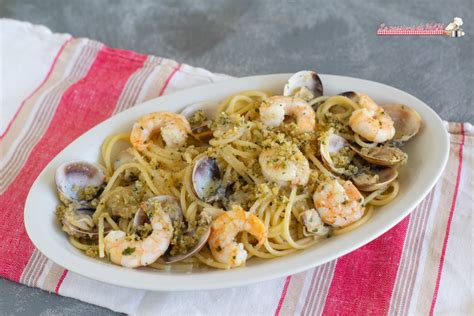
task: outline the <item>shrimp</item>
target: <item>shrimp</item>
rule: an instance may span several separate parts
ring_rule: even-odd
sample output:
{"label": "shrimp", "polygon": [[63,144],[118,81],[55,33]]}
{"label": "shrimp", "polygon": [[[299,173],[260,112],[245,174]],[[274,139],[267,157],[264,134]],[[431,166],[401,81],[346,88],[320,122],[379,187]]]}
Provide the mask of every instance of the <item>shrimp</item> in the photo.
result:
{"label": "shrimp", "polygon": [[211,226],[211,231],[208,243],[211,251],[216,260],[222,263],[230,264],[231,267],[235,267],[239,266],[246,261],[247,254],[242,243],[236,243],[235,238],[239,232],[246,231],[253,235],[258,241],[258,245],[263,244],[267,237],[267,231],[263,222],[256,216],[243,210],[240,206],[234,206],[232,210],[224,213],[215,219]]}
{"label": "shrimp", "polygon": [[154,133],[161,132],[161,136],[168,147],[178,147],[184,145],[187,138],[187,134],[191,132],[191,128],[189,123],[185,117],[179,114],[168,112],[153,112],[142,117],[134,123],[130,138],[132,146],[139,151],[143,151],[147,148],[147,144]]}
{"label": "shrimp", "polygon": [[293,116],[296,120],[297,131],[301,133],[315,131],[316,122],[315,120],[316,116],[314,111],[308,103],[302,99],[298,98],[282,96],[274,96],[269,98],[261,104],[259,109],[261,121],[266,125],[273,127],[279,126],[284,122],[285,116]]}
{"label": "shrimp", "polygon": [[259,156],[259,161],[263,176],[269,181],[275,182],[282,186],[289,184],[296,185],[305,185],[309,179],[310,170],[308,161],[301,151],[294,145],[288,146],[273,147],[262,150]]}
{"label": "shrimp", "polygon": [[364,199],[362,195],[351,181],[346,181],[341,184],[335,179],[330,179],[320,184],[313,195],[313,202],[323,222],[334,227],[344,227],[358,220],[363,216],[365,209],[363,206]]}
{"label": "shrimp", "polygon": [[395,134],[394,122],[388,114],[367,95],[362,93],[356,93],[354,98],[361,107],[361,108],[353,112],[349,120],[349,125],[353,131],[366,139],[370,141],[379,143],[384,142],[393,138]]}
{"label": "shrimp", "polygon": [[161,210],[156,210],[151,220],[152,231],[150,235],[142,240],[135,240],[133,237],[127,236],[125,232],[118,230],[110,231],[104,239],[104,245],[106,250],[109,255],[111,261],[115,264],[130,268],[149,265],[158,259],[168,249],[173,233],[173,228],[171,220],[168,214]]}

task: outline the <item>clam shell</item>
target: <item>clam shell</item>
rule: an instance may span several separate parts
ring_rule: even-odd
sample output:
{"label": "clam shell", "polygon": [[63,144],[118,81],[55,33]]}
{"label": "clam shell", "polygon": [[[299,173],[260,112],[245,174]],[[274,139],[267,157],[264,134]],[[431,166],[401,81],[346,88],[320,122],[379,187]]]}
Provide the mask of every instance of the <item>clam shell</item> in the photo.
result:
{"label": "clam shell", "polygon": [[[84,219],[89,218],[92,223],[92,216],[95,210],[95,209],[85,206],[78,204],[73,204],[72,207],[73,207],[72,211],[75,214],[70,214],[62,219],[63,229],[67,234],[80,238],[86,238],[93,239],[98,238],[98,227],[94,225],[90,226],[84,223]],[[108,233],[113,228],[107,223],[109,222],[104,221],[104,234]]]}
{"label": "clam shell", "polygon": [[[172,221],[179,220],[183,220],[184,216],[183,217],[183,212],[180,205],[178,201],[174,196],[166,195],[158,195],[147,200],[145,203],[149,203],[154,201],[163,202],[167,202],[169,205],[165,205],[164,210],[169,216]],[[137,211],[134,216],[133,221],[133,227],[135,228],[142,225],[147,222],[149,222],[149,218],[147,214],[144,209],[145,206],[142,205]]]}
{"label": "clam shell", "polygon": [[205,202],[212,202],[218,200],[222,197],[226,190],[221,186],[221,175],[219,167],[216,160],[207,156],[203,156],[203,157],[196,161],[193,169],[192,176],[192,182],[194,191],[197,197],[201,200]]}
{"label": "clam shell", "polygon": [[212,118],[215,114],[215,108],[216,110],[218,104],[214,102],[196,102],[198,103],[194,103],[187,106],[182,110],[180,114],[184,116],[188,120],[192,118],[192,117],[197,111],[202,110],[204,114],[207,118]]}
{"label": "clam shell", "polygon": [[333,133],[332,131],[329,131],[327,137],[321,142],[320,147],[320,151],[322,160],[326,167],[327,167],[332,171],[337,174],[341,175],[345,173],[345,169],[335,167],[332,160],[331,155],[338,152],[344,148],[349,147],[349,143],[342,137]]}
{"label": "clam shell", "polygon": [[363,173],[356,176],[352,177],[352,181],[359,190],[371,192],[385,187],[393,181],[398,177],[398,171],[394,168],[389,167],[385,168],[379,168],[375,170],[371,171],[371,173]]}
{"label": "clam shell", "polygon": [[166,213],[171,217],[169,218],[173,221],[178,220],[183,220],[183,212],[180,205],[178,201],[174,196],[166,195],[160,195],[151,198],[147,201],[150,201],[167,202],[170,207],[166,207],[165,209]]}
{"label": "clam shell", "polygon": [[114,159],[113,166],[114,170],[116,170],[121,166],[127,163],[131,163],[135,161],[135,159],[133,155],[130,151],[129,149],[127,149],[120,151],[117,155],[115,161]]}
{"label": "clam shell", "polygon": [[[185,118],[189,121],[197,111],[202,110],[204,114],[207,118],[213,117],[215,113],[215,109],[217,108],[217,103],[207,102],[198,102],[200,103],[195,103],[187,106],[181,113]],[[206,120],[201,125],[191,126],[191,135],[196,139],[207,144],[211,138],[212,140],[213,134],[212,130],[209,127],[210,121]]]}
{"label": "clam shell", "polygon": [[84,161],[76,160],[62,164],[56,171],[55,179],[58,192],[64,196],[67,200],[75,202],[88,202],[86,201],[82,201],[79,195],[81,189],[91,186],[100,188],[104,184],[105,178],[105,173],[102,167],[98,165]]}
{"label": "clam shell", "polygon": [[420,115],[413,109],[405,105],[399,104],[386,104],[382,106],[386,112],[392,119],[394,121],[395,133],[393,140],[398,141],[406,142],[418,133],[420,129],[422,124],[422,120]]}
{"label": "clam shell", "polygon": [[169,264],[184,260],[192,256],[198,252],[205,246],[210,235],[211,230],[210,225],[209,226],[205,233],[200,237],[198,242],[186,253],[173,256],[169,255],[168,251],[161,257],[160,258],[161,261],[167,264]]}
{"label": "clam shell", "polygon": [[306,98],[302,95],[298,96],[305,99],[310,99],[324,95],[323,94],[323,87],[322,82],[318,74],[314,71],[304,70],[305,71],[300,71],[292,75],[289,79],[287,83],[284,87],[283,96],[294,96],[300,92],[303,87],[313,95],[308,98]]}
{"label": "clam shell", "polygon": [[406,163],[407,158],[407,154],[400,149],[396,147],[390,146],[386,146],[370,148],[368,153],[362,152],[362,148],[354,144],[350,144],[351,148],[361,157],[365,160],[373,164],[384,166],[394,166]]}

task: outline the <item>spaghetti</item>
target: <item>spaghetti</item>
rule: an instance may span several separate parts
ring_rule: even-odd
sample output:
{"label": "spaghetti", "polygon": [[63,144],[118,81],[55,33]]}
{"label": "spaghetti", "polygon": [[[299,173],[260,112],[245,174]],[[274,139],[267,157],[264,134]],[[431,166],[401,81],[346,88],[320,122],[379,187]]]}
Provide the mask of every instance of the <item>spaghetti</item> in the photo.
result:
{"label": "spaghetti", "polygon": [[[305,101],[309,108],[314,110],[314,130],[307,132],[296,132],[305,118],[292,109],[285,113],[285,121],[275,126],[266,124],[261,111],[262,105],[275,100],[268,93],[261,91],[246,91],[229,97],[218,105],[215,118],[206,117],[199,111],[188,118],[191,136],[178,146],[168,146],[170,133],[161,127],[161,135],[149,132],[146,149],[140,150],[131,142],[129,133],[112,134],[104,141],[101,151],[106,178],[103,189],[98,197],[91,202],[94,206],[91,216],[96,233],[87,235],[70,234],[69,240],[73,246],[91,256],[105,257],[111,253],[104,241],[109,230],[124,231],[131,238],[146,238],[149,231],[141,235],[136,232],[136,213],[146,201],[155,196],[169,196],[174,198],[182,213],[184,224],[194,227],[204,213],[214,220],[237,206],[258,218],[265,228],[265,239],[261,241],[246,230],[235,236],[250,257],[268,259],[287,255],[309,247],[330,236],[346,233],[366,223],[379,206],[386,205],[396,198],[399,191],[399,183],[396,177],[372,190],[358,192],[363,199],[352,200],[349,193],[342,191],[344,199],[337,202],[337,192],[325,192],[325,184],[328,179],[335,179],[342,185],[364,172],[370,175],[372,183],[377,181],[377,170],[382,168],[362,159],[363,163],[354,161],[361,158],[348,147],[339,152],[332,152],[332,163],[340,163],[335,169],[322,157],[320,149],[328,139],[328,132],[362,148],[377,148],[389,144],[372,142],[352,131],[349,121],[353,113],[364,107],[355,100],[345,96],[315,96]],[[171,264],[155,261],[148,266],[156,269],[188,271],[204,265],[212,268],[227,269],[234,265],[216,259],[215,250],[207,243],[202,249],[184,260]],[[196,166],[204,159],[212,159],[220,173],[215,175],[217,183],[211,190],[215,197],[204,197],[197,187]],[[345,204],[350,205],[342,211],[360,212],[360,216],[353,221],[339,225],[323,216],[323,207],[330,213],[335,208],[343,209]],[[62,198],[63,203],[58,207],[58,217],[63,224],[70,204]],[[333,196],[334,201],[317,204],[322,195],[328,197]],[[118,154],[116,149],[127,142],[129,147]],[[274,154],[275,159],[263,160],[263,154]],[[295,179],[285,175],[286,170],[298,174]],[[209,133],[210,139],[202,141],[198,135]],[[333,170],[353,170],[339,175]],[[330,216],[340,216],[337,212]]]}

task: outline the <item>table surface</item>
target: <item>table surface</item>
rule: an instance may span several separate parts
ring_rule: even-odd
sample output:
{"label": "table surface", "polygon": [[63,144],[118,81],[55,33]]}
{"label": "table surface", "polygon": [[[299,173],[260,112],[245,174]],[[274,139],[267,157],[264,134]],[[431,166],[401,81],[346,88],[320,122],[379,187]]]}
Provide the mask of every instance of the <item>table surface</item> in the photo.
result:
{"label": "table surface", "polygon": [[[54,31],[68,33],[76,37],[87,37],[99,40],[112,47],[118,47],[170,58],[214,71],[238,76],[299,71],[303,69],[314,69],[321,73],[344,75],[378,81],[403,90],[421,99],[435,110],[444,120],[474,122],[473,93],[474,84],[473,73],[474,68],[472,36],[474,32],[472,21],[467,15],[474,13],[472,0],[438,1],[427,0],[390,2],[384,5],[375,1],[355,1],[337,2],[300,0],[280,3],[248,0],[236,1],[171,1],[143,0],[128,1],[96,0],[68,2],[60,0],[28,1],[2,0],[0,4],[0,16],[46,25]],[[113,312],[72,299],[58,296],[0,279],[0,310],[2,314],[65,314],[73,312],[78,315],[101,314],[114,314]],[[432,37],[379,37],[375,33],[380,25],[417,25],[427,23],[450,23],[455,16],[464,17],[466,37],[462,38]]]}

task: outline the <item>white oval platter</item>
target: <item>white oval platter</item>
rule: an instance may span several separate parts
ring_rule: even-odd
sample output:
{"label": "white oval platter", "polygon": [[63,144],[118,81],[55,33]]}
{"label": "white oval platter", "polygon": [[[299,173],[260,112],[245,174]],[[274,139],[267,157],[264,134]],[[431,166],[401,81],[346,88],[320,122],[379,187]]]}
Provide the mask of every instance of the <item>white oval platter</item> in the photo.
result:
{"label": "white oval platter", "polygon": [[419,134],[406,145],[405,149],[409,156],[408,164],[400,172],[400,193],[392,203],[378,209],[368,222],[350,233],[330,238],[306,250],[284,257],[270,260],[250,259],[245,267],[228,270],[203,269],[186,273],[160,271],[147,268],[128,269],[89,258],[69,244],[66,234],[61,229],[55,218],[55,208],[58,202],[55,190],[54,176],[56,168],[63,162],[78,159],[93,161],[99,161],[101,143],[108,135],[119,132],[130,131],[133,123],[138,117],[153,111],[170,111],[179,112],[187,105],[203,101],[219,101],[232,94],[246,90],[263,90],[281,95],[284,85],[291,74],[277,74],[233,79],[186,90],[151,100],[118,114],[96,126],[75,140],[53,159],[36,179],[28,195],[24,213],[25,225],[29,236],[37,248],[49,258],[58,264],[72,271],[93,279],[125,287],[164,291],[197,290],[222,288],[239,286],[289,275],[326,263],[350,252],[370,242],[397,224],[412,211],[429,192],[438,180],[446,164],[449,151],[448,135],[440,118],[429,106],[413,96],[395,88],[371,81],[341,76],[321,75],[325,96],[351,90],[367,93],[380,103],[401,103],[413,107],[421,116],[424,122],[423,127]]}

